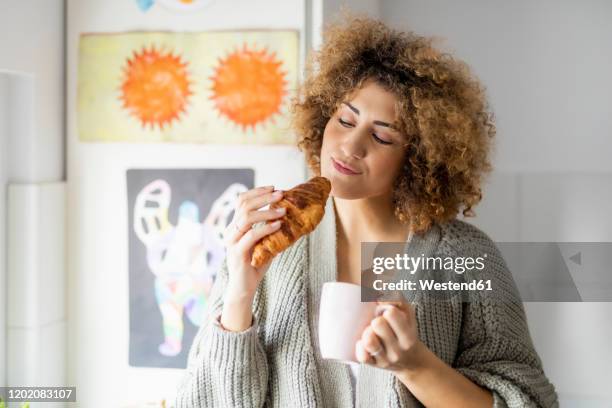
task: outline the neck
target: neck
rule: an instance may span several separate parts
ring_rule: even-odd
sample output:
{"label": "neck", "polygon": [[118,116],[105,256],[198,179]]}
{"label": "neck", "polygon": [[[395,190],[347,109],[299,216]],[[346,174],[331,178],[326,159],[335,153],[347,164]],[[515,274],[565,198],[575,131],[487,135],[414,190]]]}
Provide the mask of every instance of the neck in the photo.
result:
{"label": "neck", "polygon": [[394,215],[394,208],[391,196],[385,196],[371,197],[353,200],[349,200],[332,197],[336,216],[337,232],[339,237],[347,242],[358,244],[362,241],[380,242],[389,241],[395,241],[402,242],[408,239],[408,226],[399,222]]}

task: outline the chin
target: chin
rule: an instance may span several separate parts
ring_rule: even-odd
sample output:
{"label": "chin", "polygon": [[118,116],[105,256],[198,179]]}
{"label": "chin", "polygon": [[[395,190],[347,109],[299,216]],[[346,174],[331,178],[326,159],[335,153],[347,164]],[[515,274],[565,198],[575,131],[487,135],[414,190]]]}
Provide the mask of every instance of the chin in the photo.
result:
{"label": "chin", "polygon": [[348,200],[352,200],[361,199],[366,197],[362,192],[348,191],[336,191],[332,188],[330,192],[330,196],[332,196],[335,198],[343,199]]}
{"label": "chin", "polygon": [[363,198],[367,196],[366,190],[364,192],[363,186],[359,183],[351,183],[344,179],[323,175],[330,180],[331,184],[331,188],[330,195],[337,198],[346,199],[350,200]]}
{"label": "chin", "polygon": [[374,197],[384,194],[379,191],[375,191],[365,186],[363,182],[351,182],[344,178],[331,175],[323,171],[321,175],[329,179],[331,183],[331,187],[330,196],[341,199],[350,200],[365,199],[363,198]]}

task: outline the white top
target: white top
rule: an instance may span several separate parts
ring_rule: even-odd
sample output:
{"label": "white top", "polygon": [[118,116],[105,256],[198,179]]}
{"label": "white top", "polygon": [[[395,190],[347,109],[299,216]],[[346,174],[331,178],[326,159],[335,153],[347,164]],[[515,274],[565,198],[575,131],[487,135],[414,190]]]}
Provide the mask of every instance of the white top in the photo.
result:
{"label": "white top", "polygon": [[360,365],[359,363],[350,362],[349,364],[350,372],[349,371],[351,382],[352,388],[353,402],[353,406],[356,406],[356,383],[359,371]]}

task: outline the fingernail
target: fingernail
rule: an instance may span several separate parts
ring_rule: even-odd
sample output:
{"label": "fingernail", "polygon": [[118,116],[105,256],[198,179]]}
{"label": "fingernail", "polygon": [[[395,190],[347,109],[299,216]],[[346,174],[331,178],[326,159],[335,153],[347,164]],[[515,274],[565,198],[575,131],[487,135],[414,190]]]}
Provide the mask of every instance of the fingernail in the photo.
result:
{"label": "fingernail", "polygon": [[394,307],[393,305],[385,304],[379,304],[376,308],[376,313],[375,311],[376,316],[380,316],[384,314],[385,311],[389,310]]}
{"label": "fingernail", "polygon": [[281,197],[282,195],[282,191],[275,191],[273,194],[273,196],[277,197]]}
{"label": "fingernail", "polygon": [[280,207],[282,208],[279,208],[275,210],[276,212],[276,213],[280,214],[284,214],[286,210],[286,208],[284,207]]}
{"label": "fingernail", "polygon": [[278,220],[274,222],[273,221],[272,226],[276,228],[276,227],[280,226],[281,222]]}

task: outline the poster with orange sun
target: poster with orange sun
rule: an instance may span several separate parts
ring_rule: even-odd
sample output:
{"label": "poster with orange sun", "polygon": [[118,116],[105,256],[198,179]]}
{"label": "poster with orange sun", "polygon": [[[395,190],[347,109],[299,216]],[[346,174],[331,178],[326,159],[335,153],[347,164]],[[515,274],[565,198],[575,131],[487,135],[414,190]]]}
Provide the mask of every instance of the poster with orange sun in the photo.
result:
{"label": "poster with orange sun", "polygon": [[79,44],[77,115],[79,140],[89,142],[170,142],[236,144],[294,144],[295,140],[288,123],[289,100],[294,94],[297,82],[298,58],[298,31],[272,31],[251,31],[184,33],[165,32],[82,35]]}

